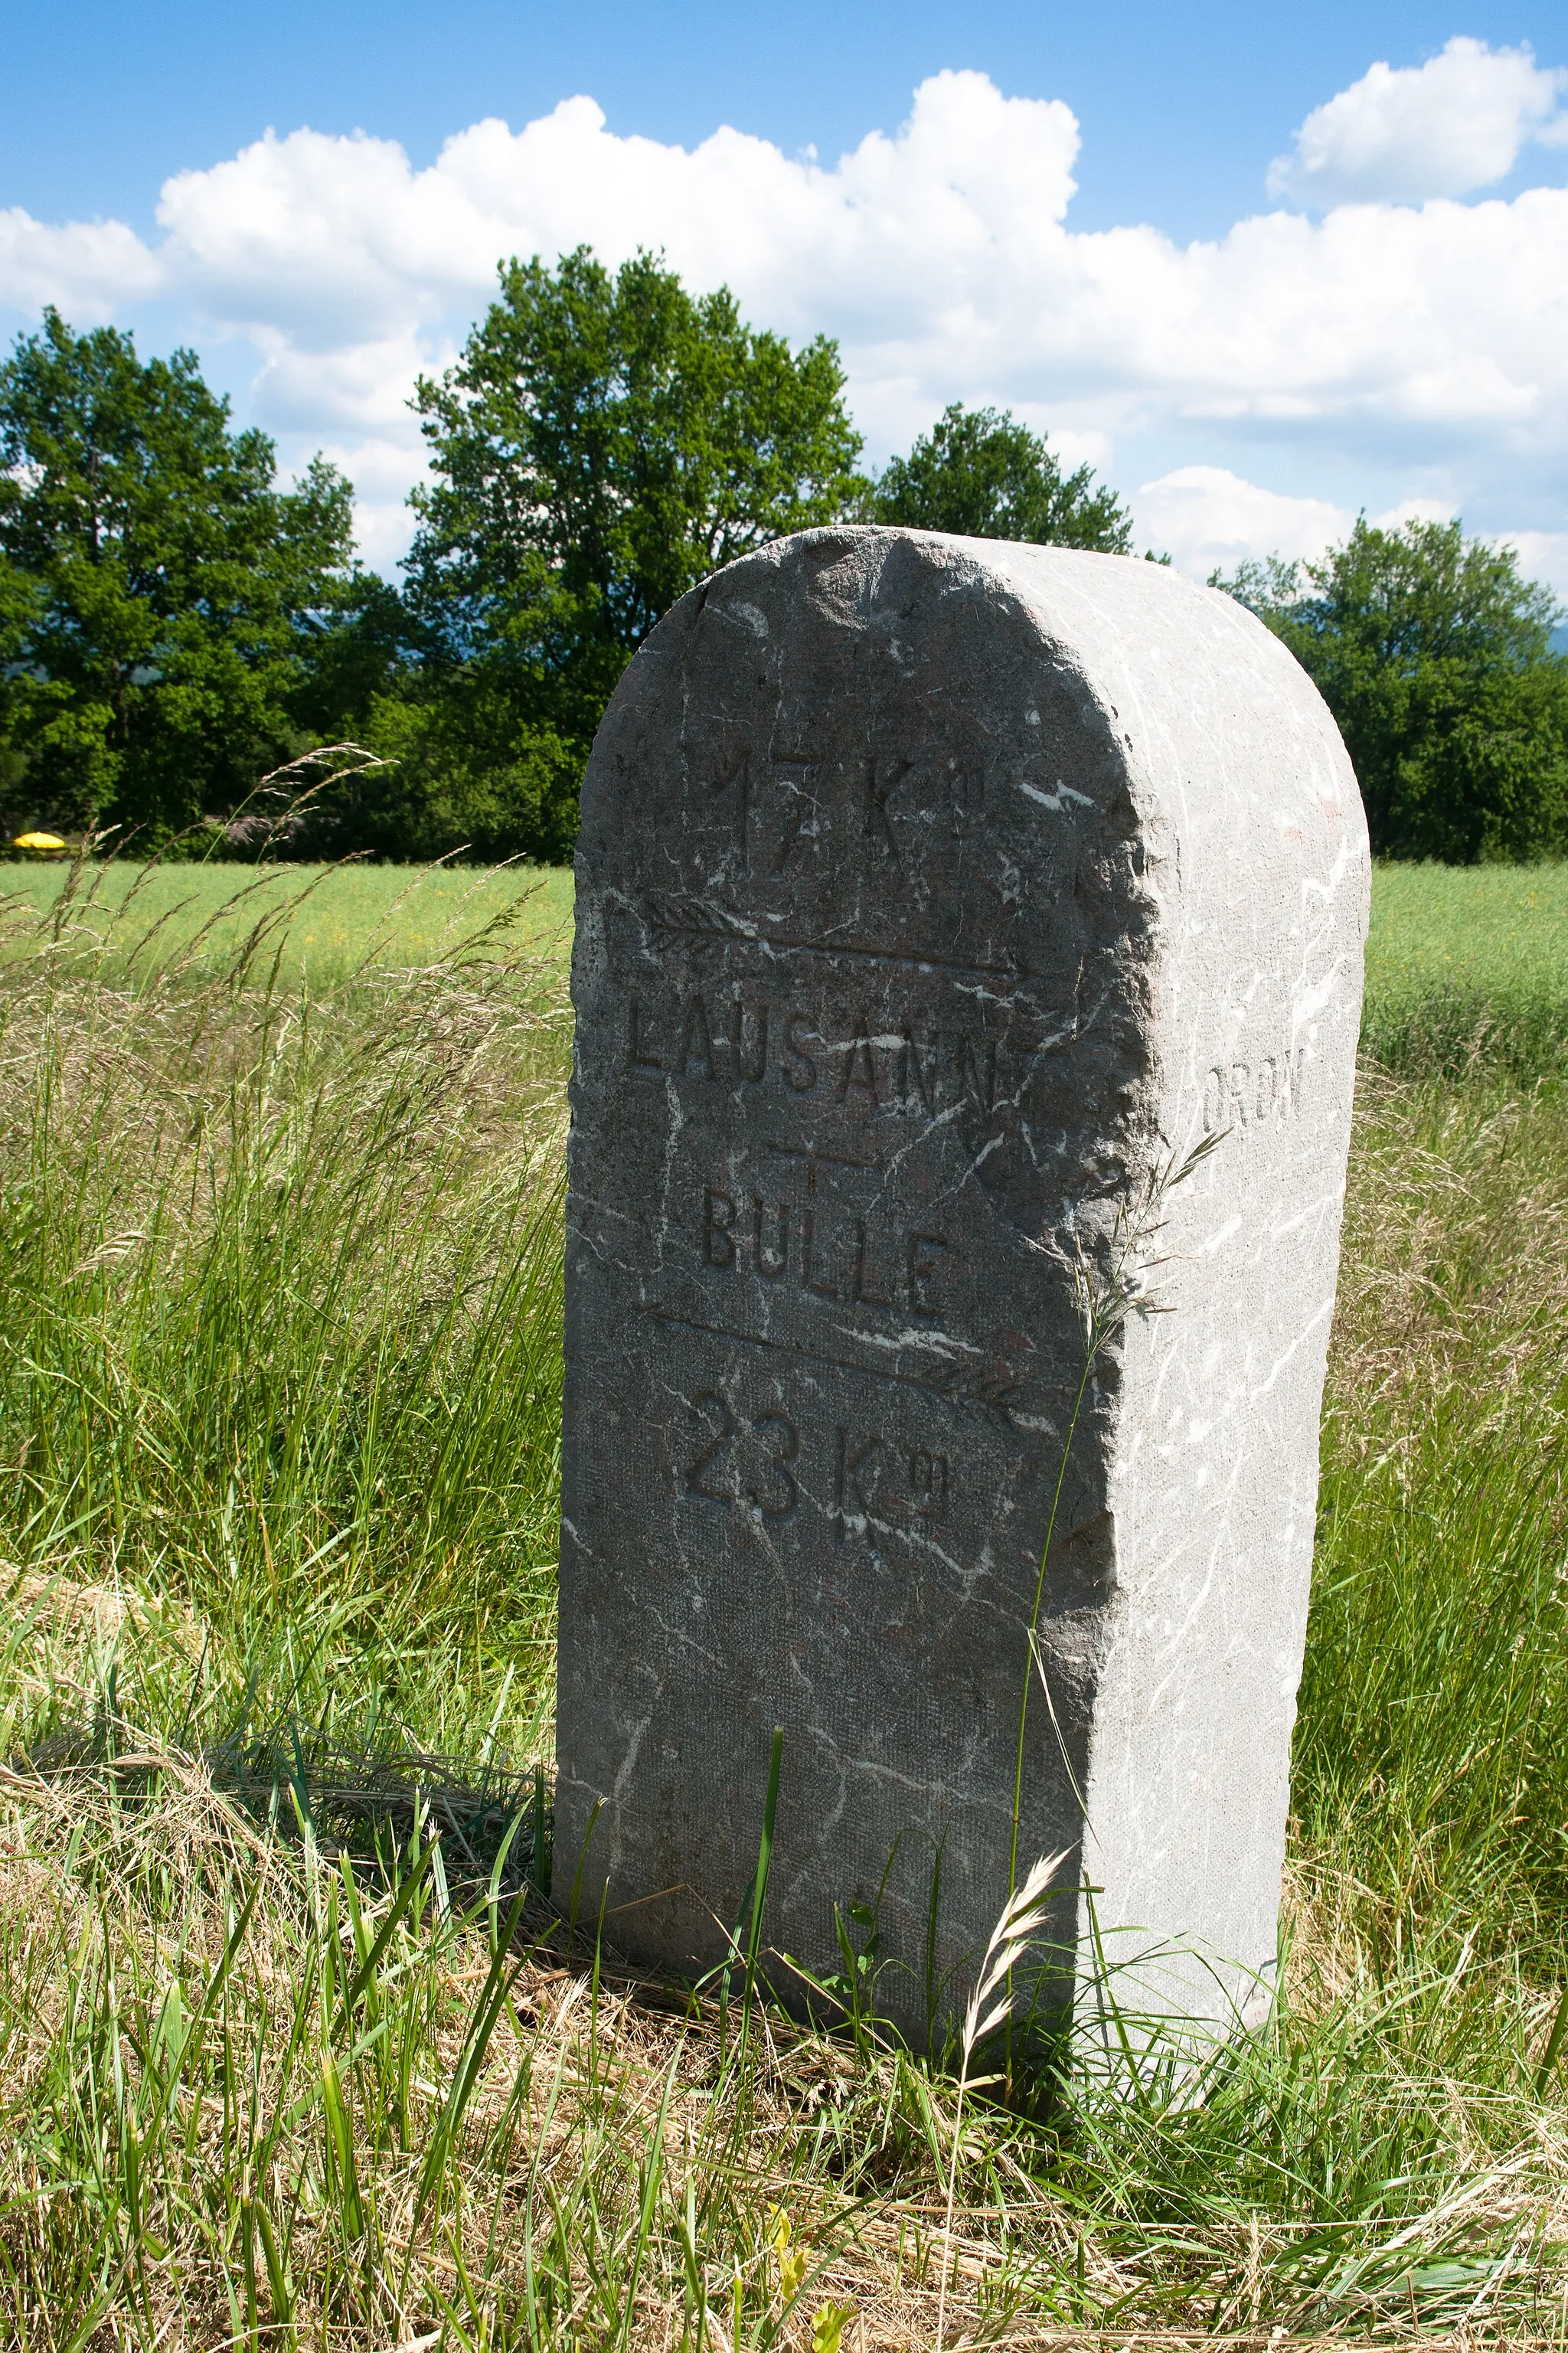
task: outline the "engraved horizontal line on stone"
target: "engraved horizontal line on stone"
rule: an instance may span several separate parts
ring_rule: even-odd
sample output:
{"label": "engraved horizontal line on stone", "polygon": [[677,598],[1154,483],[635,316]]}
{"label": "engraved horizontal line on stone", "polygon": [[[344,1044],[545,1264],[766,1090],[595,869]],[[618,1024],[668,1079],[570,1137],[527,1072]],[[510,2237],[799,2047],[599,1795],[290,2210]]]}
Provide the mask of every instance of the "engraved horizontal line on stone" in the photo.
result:
{"label": "engraved horizontal line on stone", "polygon": [[882,1164],[876,1160],[869,1161],[824,1150],[815,1145],[798,1145],[780,1144],[763,1139],[759,1146],[762,1151],[783,1156],[817,1161],[832,1166],[853,1168],[871,1173],[881,1173]]}
{"label": "engraved horizontal line on stone", "polygon": [[707,1323],[646,1303],[640,1311],[658,1321],[708,1335],[773,1350],[910,1388],[953,1402],[973,1403],[1013,1419],[1007,1400],[1016,1384],[1011,1380],[987,1383],[981,1377],[965,1381],[963,1366],[949,1366],[926,1376],[899,1372],[893,1368],[845,1357],[802,1344]]}
{"label": "engraved horizontal line on stone", "polygon": [[946,955],[936,952],[916,954],[853,942],[825,940],[765,932],[740,913],[696,898],[664,893],[649,895],[645,902],[647,928],[655,946],[682,944],[700,955],[737,944],[829,958],[840,956],[886,962],[922,969],[942,969],[1020,983],[1043,978],[1017,963],[994,963]]}

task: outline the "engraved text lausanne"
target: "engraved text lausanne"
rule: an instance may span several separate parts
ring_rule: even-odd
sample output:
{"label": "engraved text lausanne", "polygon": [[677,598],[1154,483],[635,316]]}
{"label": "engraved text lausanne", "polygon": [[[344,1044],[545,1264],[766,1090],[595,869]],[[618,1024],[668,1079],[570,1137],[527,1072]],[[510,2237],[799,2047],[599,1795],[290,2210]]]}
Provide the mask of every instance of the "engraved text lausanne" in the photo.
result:
{"label": "engraved text lausanne", "polygon": [[998,1041],[975,1029],[914,1015],[895,1022],[856,1014],[828,1035],[819,1016],[795,1005],[762,999],[723,999],[695,990],[660,1007],[634,993],[626,1000],[624,1066],[631,1072],[756,1087],[777,1084],[796,1096],[821,1091],[844,1103],[932,1114],[964,1103],[989,1112],[998,1102]]}

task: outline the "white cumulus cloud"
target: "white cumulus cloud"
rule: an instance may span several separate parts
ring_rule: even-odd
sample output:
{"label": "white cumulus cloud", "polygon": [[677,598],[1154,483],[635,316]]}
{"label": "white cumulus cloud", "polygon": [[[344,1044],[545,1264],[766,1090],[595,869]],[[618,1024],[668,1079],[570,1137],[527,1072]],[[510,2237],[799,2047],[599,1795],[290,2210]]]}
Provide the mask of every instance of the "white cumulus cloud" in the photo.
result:
{"label": "white cumulus cloud", "polygon": [[1216,568],[1229,574],[1243,561],[1276,554],[1286,560],[1315,560],[1351,531],[1354,515],[1330,501],[1269,491],[1225,469],[1205,464],[1179,468],[1142,486],[1131,503],[1140,536],[1170,553],[1178,568],[1205,579]]}
{"label": "white cumulus cloud", "polygon": [[117,309],[158,291],[163,275],[159,260],[128,226],[119,222],[71,223],[58,227],[38,222],[19,206],[0,210],[0,300],[21,309],[33,310],[63,298],[71,301],[82,323],[101,323],[113,316]]}
{"label": "white cumulus cloud", "polygon": [[[226,342],[250,377],[249,410],[293,460],[325,444],[357,480],[365,541],[385,561],[406,527],[399,500],[424,460],[408,399],[417,372],[445,365],[492,292],[498,259],[590,244],[613,265],[641,246],[662,251],[692,287],[732,285],[749,318],[798,338],[824,330],[840,339],[854,413],[880,459],[954,399],[1005,404],[1122,484],[1142,480],[1141,526],[1208,566],[1276,522],[1283,544],[1321,522],[1247,485],[1280,448],[1298,489],[1319,469],[1342,487],[1306,507],[1340,512],[1345,480],[1375,474],[1380,504],[1405,490],[1515,501],[1498,525],[1553,536],[1568,530],[1568,190],[1540,185],[1504,202],[1361,203],[1315,217],[1279,209],[1184,247],[1148,225],[1079,233],[1069,221],[1080,128],[1061,101],[1005,95],[982,73],[949,70],[922,82],[901,128],[873,132],[832,164],[722,127],[691,149],[610,131],[597,103],[578,95],[517,130],[491,119],[458,132],[423,170],[393,141],[295,131],[165,183],[152,238],[117,223],[48,225],[0,214],[0,297],[26,315],[52,298],[74,322],[134,317],[150,300],[212,359]],[[1489,52],[1531,90],[1559,79],[1518,52]],[[1520,99],[1510,120],[1550,125]]]}
{"label": "white cumulus cloud", "polygon": [[[1224,468],[1202,464],[1180,468],[1142,486],[1131,501],[1139,535],[1169,553],[1177,568],[1205,580],[1216,569],[1230,575],[1244,562],[1275,555],[1287,562],[1315,563],[1348,537],[1357,519],[1353,511],[1331,501],[1269,491]],[[1410,521],[1447,522],[1452,510],[1443,501],[1415,495],[1367,518],[1375,527],[1394,531]],[[1542,548],[1549,556],[1568,551],[1568,537],[1562,551]]]}
{"label": "white cumulus cloud", "polygon": [[1309,114],[1296,133],[1293,153],[1274,162],[1268,177],[1270,193],[1323,204],[1363,200],[1418,202],[1436,196],[1458,196],[1493,185],[1509,175],[1527,141],[1560,143],[1568,139],[1568,116],[1563,110],[1568,73],[1538,66],[1529,47],[1493,49],[1481,40],[1461,36],[1450,39],[1440,54],[1418,68],[1394,68],[1375,62],[1362,79]]}
{"label": "white cumulus cloud", "polygon": [[1525,530],[1494,535],[1500,544],[1510,546],[1518,556],[1525,576],[1554,584],[1560,596],[1568,604],[1568,530],[1552,533]]}

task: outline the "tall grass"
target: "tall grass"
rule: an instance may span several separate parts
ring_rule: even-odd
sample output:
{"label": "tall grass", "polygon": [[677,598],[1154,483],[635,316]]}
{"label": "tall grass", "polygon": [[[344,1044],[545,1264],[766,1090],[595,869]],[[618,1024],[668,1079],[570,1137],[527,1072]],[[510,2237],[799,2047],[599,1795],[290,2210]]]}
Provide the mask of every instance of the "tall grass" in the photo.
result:
{"label": "tall grass", "polygon": [[[1568,1123],[1557,1103],[1488,1084],[1403,1091],[1366,1071],[1331,1388],[1312,1630],[1295,1761],[1296,1799],[1306,1834],[1343,1850],[1365,1883],[1415,1908],[1429,1933],[1525,1956],[1553,1978],[1568,1957],[1568,1649],[1563,1638],[1568,1546]],[[1387,1905],[1380,1932],[1393,1953],[1405,1930]]]}
{"label": "tall grass", "polygon": [[367,961],[327,998],[279,985],[284,907],[264,908],[231,961],[214,972],[199,934],[158,965],[121,952],[134,904],[104,929],[68,904],[41,922],[15,908],[0,970],[0,1445],[12,1466],[0,1527],[17,1568],[166,1599],[212,1623],[206,1680],[230,1653],[250,1677],[288,1672],[297,1705],[342,1710],[339,1651],[355,1646],[358,1698],[446,1717],[458,1653],[509,1665],[536,1699],[548,1689],[559,1417],[558,1228],[566,1033],[556,970],[500,955],[493,926],[437,965],[397,971]]}
{"label": "tall grass", "polygon": [[1363,1040],[1367,1052],[1384,1067],[1412,1078],[1507,1075],[1523,1084],[1568,1072],[1568,863],[1458,869],[1434,865],[1384,865],[1374,868]]}
{"label": "tall grass", "polygon": [[210,937],[132,954],[122,918],[13,908],[0,955],[0,2340],[22,2347],[840,2348],[907,2345],[968,2342],[1562,2338],[1568,2104],[1558,2063],[1568,1963],[1562,1451],[1568,1332],[1568,1118],[1555,1096],[1482,1075],[1447,1086],[1365,1074],[1329,1398],[1319,1567],[1297,1751],[1283,1990],[1271,2024],[1190,2074],[1101,2068],[1063,2083],[1047,2114],[1010,2115],[853,2019],[841,2035],[792,2027],[754,1991],[768,1960],[747,1949],[728,2002],[636,1982],[541,1901],[552,1672],[564,1015],[560,972],[493,929],[422,965],[372,951],[320,994],[281,961],[273,915],[216,961]]}

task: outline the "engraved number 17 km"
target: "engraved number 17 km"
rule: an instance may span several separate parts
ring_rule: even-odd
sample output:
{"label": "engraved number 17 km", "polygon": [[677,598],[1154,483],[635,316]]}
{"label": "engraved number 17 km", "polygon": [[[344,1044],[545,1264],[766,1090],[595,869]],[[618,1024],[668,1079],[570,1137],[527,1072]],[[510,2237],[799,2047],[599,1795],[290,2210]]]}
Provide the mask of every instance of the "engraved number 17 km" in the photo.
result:
{"label": "engraved number 17 km", "polygon": [[754,871],[777,875],[784,871],[803,834],[815,839],[818,828],[818,806],[815,787],[820,762],[812,755],[771,754],[764,764],[769,779],[775,787],[765,814],[753,808],[752,756],[749,748],[731,767],[712,780],[713,793],[728,801],[734,822],[739,871],[749,877]]}
{"label": "engraved number 17 km", "polygon": [[[736,829],[735,842],[739,872],[749,877],[754,872],[782,874],[801,839],[817,839],[824,828],[816,787],[821,761],[812,754],[769,754],[764,764],[774,790],[765,817],[755,811],[750,748],[710,783],[716,796],[728,798]],[[888,802],[914,765],[908,757],[894,756],[868,758],[865,770],[863,820],[867,845],[897,865],[900,852]],[[954,799],[954,830],[963,831],[959,803]],[[973,779],[960,779],[963,794],[970,793]],[[766,833],[766,843],[757,840],[759,830]]]}

